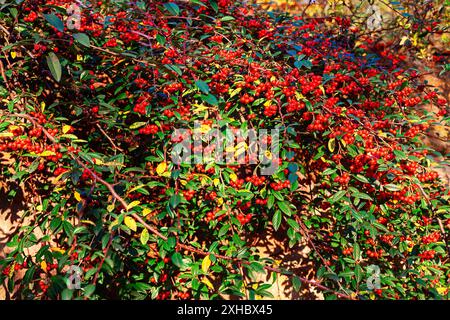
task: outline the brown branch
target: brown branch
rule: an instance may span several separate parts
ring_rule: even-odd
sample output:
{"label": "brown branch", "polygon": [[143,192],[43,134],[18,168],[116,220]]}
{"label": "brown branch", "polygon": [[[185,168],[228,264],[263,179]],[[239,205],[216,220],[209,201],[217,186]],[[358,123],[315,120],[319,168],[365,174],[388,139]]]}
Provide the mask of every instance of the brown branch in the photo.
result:
{"label": "brown branch", "polygon": [[[91,174],[94,180],[99,182],[105,186],[113,197],[115,199],[119,202],[125,211],[128,211],[128,203],[117,193],[112,185],[100,177],[94,172],[82,161],[74,154],[70,152],[69,155],[82,167]],[[265,270],[292,276],[293,275],[297,277],[302,282],[316,287],[322,290],[331,292],[341,298],[353,300],[354,298],[346,294],[337,292],[321,284],[314,280],[310,280],[296,275],[293,272],[281,270],[281,269],[268,266],[264,266]],[[169,239],[156,228],[146,223],[142,217],[135,213],[131,213],[130,215],[154,235],[163,240]],[[24,114],[12,114],[12,116],[28,119],[34,125],[41,128],[44,133],[52,143],[57,143],[54,137],[48,133],[49,132],[31,116]],[[207,252],[197,248],[187,245],[178,242],[175,247],[196,253],[202,256],[206,256],[212,254],[211,252]],[[214,254],[215,257],[228,261],[231,261],[240,264],[250,265],[250,262],[240,259],[218,254]]]}
{"label": "brown branch", "polygon": [[6,76],[3,62],[0,59],[0,73],[9,92],[10,88],[9,83]]}
{"label": "brown branch", "polygon": [[99,123],[96,124],[97,127],[104,136],[106,137],[113,147],[114,148],[121,152],[124,152],[124,150],[117,146],[114,142],[109,136],[102,128]]}
{"label": "brown branch", "polygon": [[110,247],[112,243],[113,238],[113,234],[112,232],[108,241],[107,245],[104,250],[102,260],[101,260],[97,270],[94,277],[93,282],[94,286],[96,284],[99,274],[106,258]]}

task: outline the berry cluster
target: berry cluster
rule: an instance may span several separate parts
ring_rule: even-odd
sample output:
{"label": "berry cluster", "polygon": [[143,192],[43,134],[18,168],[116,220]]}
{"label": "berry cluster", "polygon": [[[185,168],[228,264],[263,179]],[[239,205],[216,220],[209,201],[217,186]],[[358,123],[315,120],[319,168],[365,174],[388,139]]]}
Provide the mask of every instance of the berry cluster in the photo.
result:
{"label": "berry cluster", "polygon": [[418,255],[421,259],[421,261],[428,260],[430,260],[434,258],[436,253],[435,250],[427,250],[423,252],[418,254]]}
{"label": "berry cluster", "polygon": [[249,213],[248,214],[239,213],[236,217],[242,225],[244,225],[250,222],[252,218],[253,215]]}
{"label": "berry cluster", "polygon": [[342,185],[347,185],[350,181],[350,175],[346,172],[341,175],[336,177],[333,181]]}
{"label": "berry cluster", "polygon": [[183,197],[188,201],[192,200],[192,199],[194,196],[196,192],[193,190],[183,190],[182,193],[183,193]]}
{"label": "berry cluster", "polygon": [[279,191],[286,188],[290,188],[291,185],[289,180],[286,180],[282,182],[274,182],[270,183],[271,188],[276,191]]}
{"label": "berry cluster", "polygon": [[147,125],[144,127],[139,129],[139,133],[145,135],[153,135],[158,133],[159,129],[157,125],[151,124],[152,125]]}
{"label": "berry cluster", "polygon": [[440,233],[436,231],[436,232],[431,233],[430,235],[424,236],[422,238],[422,242],[423,244],[427,244],[434,243],[439,241],[441,237]]}

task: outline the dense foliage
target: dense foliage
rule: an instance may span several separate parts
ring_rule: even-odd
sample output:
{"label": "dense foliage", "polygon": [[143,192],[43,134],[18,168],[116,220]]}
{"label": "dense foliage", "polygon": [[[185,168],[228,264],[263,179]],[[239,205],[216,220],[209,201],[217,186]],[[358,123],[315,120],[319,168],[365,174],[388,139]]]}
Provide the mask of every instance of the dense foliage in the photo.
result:
{"label": "dense foliage", "polygon": [[[31,222],[21,227],[8,245],[11,252],[0,263],[1,279],[18,298],[31,299],[61,298],[214,299],[231,295],[251,299],[271,295],[268,289],[280,273],[288,276],[295,291],[306,285],[318,288],[326,298],[395,299],[448,298],[449,256],[446,235],[450,228],[449,189],[434,170],[436,152],[422,144],[420,137],[433,122],[448,123],[448,102],[420,81],[418,71],[402,67],[404,58],[352,24],[351,17],[310,18],[265,12],[257,6],[225,0],[81,2],[81,21],[77,21],[77,13],[72,1],[58,0],[7,1],[0,9],[1,76],[0,81],[0,149],[7,164],[0,167],[1,180],[8,185],[10,199],[23,188],[30,204],[25,214]],[[272,176],[261,176],[257,165],[231,165],[216,163],[174,165],[169,157],[175,142],[171,133],[177,128],[192,128],[197,120],[205,132],[212,128],[280,128],[280,166]],[[272,232],[281,235],[295,254],[305,245],[311,248],[312,273],[292,272],[282,262],[263,255],[251,244]],[[79,266],[83,273],[81,289],[66,288],[69,266]],[[380,288],[367,287],[372,266],[380,267]],[[438,21],[423,32],[440,32]],[[259,273],[271,274],[264,283],[255,275]]]}

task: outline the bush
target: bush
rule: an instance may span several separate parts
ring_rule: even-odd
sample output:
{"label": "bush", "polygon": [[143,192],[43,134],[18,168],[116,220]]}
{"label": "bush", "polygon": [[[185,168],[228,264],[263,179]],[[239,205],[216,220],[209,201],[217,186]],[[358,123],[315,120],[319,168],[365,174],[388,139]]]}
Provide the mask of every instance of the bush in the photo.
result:
{"label": "bush", "polygon": [[[450,227],[449,190],[435,170],[434,152],[419,139],[432,123],[448,124],[448,102],[420,82],[418,71],[403,68],[402,58],[394,53],[381,55],[368,36],[360,36],[349,17],[309,18],[266,12],[255,5],[239,4],[227,0],[159,2],[100,1],[76,8],[70,1],[27,1],[5,3],[0,12],[1,69],[0,150],[10,163],[0,168],[3,179],[10,186],[9,197],[14,197],[20,184],[30,199],[25,215],[31,215],[32,223],[21,227],[8,244],[11,252],[0,263],[3,279],[18,298],[218,299],[229,295],[250,299],[269,295],[272,278],[266,282],[257,280],[256,274],[287,275],[296,291],[304,284],[321,289],[326,299],[345,298],[374,299],[448,298],[449,254],[446,233]],[[200,163],[176,165],[170,158],[178,140],[172,134],[175,129],[193,129],[198,122],[203,133],[213,129],[280,129],[279,166],[273,174],[263,176],[261,164]],[[251,243],[269,232],[277,232],[296,253],[302,244],[310,247],[314,270],[308,276],[260,254]],[[243,140],[231,151],[241,155],[249,146]],[[67,285],[77,277],[82,273],[80,288]],[[436,112],[418,111],[421,106],[433,105]],[[265,157],[276,160],[276,153],[267,152]]]}

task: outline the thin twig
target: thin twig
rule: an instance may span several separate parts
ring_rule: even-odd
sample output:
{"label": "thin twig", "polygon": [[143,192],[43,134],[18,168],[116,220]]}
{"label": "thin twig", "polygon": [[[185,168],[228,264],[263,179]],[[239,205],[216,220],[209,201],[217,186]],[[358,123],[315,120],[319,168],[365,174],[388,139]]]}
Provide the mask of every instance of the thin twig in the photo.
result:
{"label": "thin twig", "polygon": [[100,131],[109,141],[114,148],[121,152],[124,152],[124,150],[117,146],[114,142],[102,128],[99,123],[96,124],[97,127]]}
{"label": "thin twig", "polygon": [[[117,193],[112,185],[100,177],[94,172],[88,168],[86,164],[78,158],[75,154],[70,152],[69,155],[82,167],[90,174],[94,180],[104,185],[108,189],[110,193],[121,205],[125,211],[128,211],[128,203]],[[296,275],[292,272],[268,266],[264,266],[264,270],[275,272],[281,274],[295,276],[302,282],[316,287],[322,290],[331,292],[341,298],[353,300],[354,298],[348,295],[334,291],[334,290],[323,285],[314,280],[310,280],[300,276]],[[129,214],[153,234],[163,240],[167,240],[169,238],[164,235],[157,229],[146,222],[136,213]],[[34,125],[41,128],[44,133],[52,143],[57,143],[56,139],[41,125],[31,116],[24,114],[12,114],[12,116],[28,119]],[[196,253],[202,256],[206,256],[211,254],[211,252],[207,252],[197,248],[187,245],[178,242],[175,247]],[[218,254],[214,254],[215,257],[221,259],[234,262],[240,264],[250,265],[250,262],[241,259]]]}

